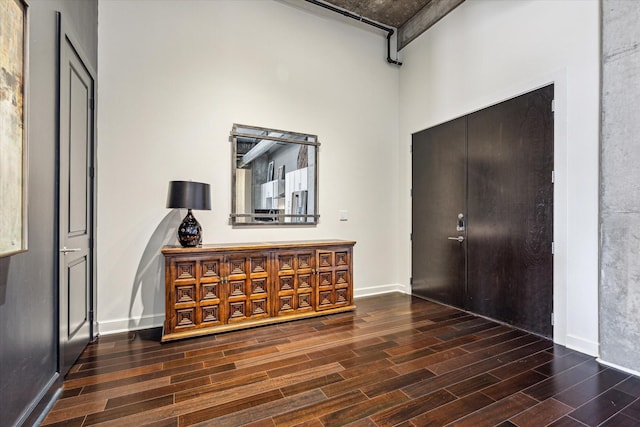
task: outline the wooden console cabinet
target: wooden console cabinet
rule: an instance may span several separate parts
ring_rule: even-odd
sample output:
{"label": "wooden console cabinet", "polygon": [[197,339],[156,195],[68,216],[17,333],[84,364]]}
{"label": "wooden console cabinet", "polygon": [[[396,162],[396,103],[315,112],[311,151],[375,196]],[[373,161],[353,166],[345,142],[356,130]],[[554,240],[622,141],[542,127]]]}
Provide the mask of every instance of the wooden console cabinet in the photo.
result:
{"label": "wooden console cabinet", "polygon": [[162,342],[273,323],[340,312],[354,309],[353,298],[353,273],[352,258],[354,242],[338,240],[317,240],[309,241],[239,244],[205,245],[195,248],[168,246],[161,249],[165,259],[165,318]]}

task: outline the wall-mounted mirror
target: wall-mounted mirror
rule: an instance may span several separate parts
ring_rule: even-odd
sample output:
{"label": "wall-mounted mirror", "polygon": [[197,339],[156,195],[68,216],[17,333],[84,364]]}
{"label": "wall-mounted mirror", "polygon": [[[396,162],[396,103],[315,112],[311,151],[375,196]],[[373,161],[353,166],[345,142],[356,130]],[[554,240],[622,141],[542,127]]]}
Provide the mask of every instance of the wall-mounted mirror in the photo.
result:
{"label": "wall-mounted mirror", "polygon": [[232,144],[232,210],[230,217],[232,225],[311,225],[318,223],[318,151],[319,143],[315,135],[244,125],[234,124],[230,136]]}

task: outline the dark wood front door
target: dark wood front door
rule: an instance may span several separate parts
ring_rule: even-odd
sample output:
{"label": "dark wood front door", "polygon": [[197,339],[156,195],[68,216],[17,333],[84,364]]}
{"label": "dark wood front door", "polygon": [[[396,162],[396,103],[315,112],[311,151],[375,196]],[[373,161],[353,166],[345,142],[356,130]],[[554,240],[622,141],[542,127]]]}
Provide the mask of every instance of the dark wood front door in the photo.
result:
{"label": "dark wood front door", "polygon": [[413,226],[412,233],[412,258],[413,274],[412,289],[414,294],[459,307],[464,307],[466,241],[453,240],[459,236],[465,238],[464,232],[457,232],[458,215],[466,212],[466,118],[463,117],[415,134],[413,138],[412,175],[413,202],[412,207]]}
{"label": "dark wood front door", "polygon": [[93,224],[92,202],[93,192],[92,166],[93,160],[94,122],[93,103],[95,86],[94,79],[82,60],[63,24],[61,22],[60,45],[60,133],[59,156],[59,303],[60,354],[59,369],[64,376],[91,339],[92,332],[93,294],[92,280],[93,274],[93,250],[92,246]]}
{"label": "dark wood front door", "polygon": [[[552,85],[415,134],[413,140],[413,293],[470,310],[547,337],[552,337],[553,275],[552,241],[553,237],[553,114],[551,108],[553,89]],[[455,213],[445,200],[464,199],[463,208],[465,230],[458,234],[465,240],[458,244],[466,263],[461,267],[460,254],[445,245],[445,238],[455,237]],[[432,287],[433,277],[441,277],[443,271],[448,272],[446,286]],[[460,134],[464,134],[464,158],[456,163],[444,159],[460,157]],[[448,199],[435,196],[438,192],[446,193]],[[462,269],[457,282],[454,273]],[[462,189],[459,175],[464,175]],[[464,123],[464,131],[459,130],[460,123]],[[429,239],[433,242],[428,245],[423,242]],[[447,194],[458,190],[458,195]]]}
{"label": "dark wood front door", "polygon": [[469,217],[468,242],[468,287],[467,308],[471,311],[513,324],[522,328],[548,337],[552,336],[553,268],[552,242],[553,238],[553,115],[551,109],[553,86],[549,86],[471,114],[468,118],[468,200]]}

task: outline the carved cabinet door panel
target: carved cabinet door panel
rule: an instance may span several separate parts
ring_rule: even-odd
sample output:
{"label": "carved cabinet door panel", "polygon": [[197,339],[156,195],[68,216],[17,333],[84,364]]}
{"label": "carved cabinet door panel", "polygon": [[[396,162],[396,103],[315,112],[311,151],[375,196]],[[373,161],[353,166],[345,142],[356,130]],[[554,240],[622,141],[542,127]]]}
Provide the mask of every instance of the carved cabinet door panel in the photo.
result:
{"label": "carved cabinet door panel", "polygon": [[196,320],[198,325],[202,327],[206,327],[223,324],[225,316],[225,308],[222,303],[224,291],[222,281],[222,276],[223,256],[209,256],[202,258],[198,264],[198,285],[196,291],[196,296],[198,302]]}
{"label": "carved cabinet door panel", "polygon": [[290,251],[277,251],[275,255],[276,287],[275,291],[277,294],[275,310],[275,315],[280,316],[294,314],[314,310],[313,299],[313,274],[315,262],[315,255],[313,250],[295,251]]}
{"label": "carved cabinet door panel", "polygon": [[198,270],[198,261],[194,259],[188,260],[177,260],[171,266],[169,273],[172,278],[173,291],[169,294],[172,298],[166,302],[168,306],[173,307],[171,319],[166,319],[167,325],[171,330],[176,331],[193,328],[197,325],[196,314],[196,304],[197,298],[196,294]]}
{"label": "carved cabinet door panel", "polygon": [[313,275],[315,267],[315,257],[313,251],[309,249],[309,251],[298,252],[295,257],[295,285],[296,291],[295,298],[296,310],[298,313],[312,311],[314,310]]}
{"label": "carved cabinet door panel", "polygon": [[207,255],[206,257],[178,258],[173,260],[166,273],[171,277],[167,285],[174,287],[171,291],[166,293],[167,298],[166,303],[168,307],[172,307],[170,314],[165,321],[165,330],[170,331],[179,331],[222,324],[224,317],[224,308],[221,302],[223,289],[222,284],[222,276],[223,256]]}
{"label": "carved cabinet door panel", "polygon": [[225,256],[225,278],[227,323],[231,323],[251,319],[269,317],[271,312],[269,297],[270,290],[269,275],[269,252],[256,252],[254,253],[233,253]]}
{"label": "carved cabinet door panel", "polygon": [[316,251],[316,310],[325,310],[350,305],[352,300],[351,289],[351,250],[348,248],[338,248],[334,249],[322,249]]}

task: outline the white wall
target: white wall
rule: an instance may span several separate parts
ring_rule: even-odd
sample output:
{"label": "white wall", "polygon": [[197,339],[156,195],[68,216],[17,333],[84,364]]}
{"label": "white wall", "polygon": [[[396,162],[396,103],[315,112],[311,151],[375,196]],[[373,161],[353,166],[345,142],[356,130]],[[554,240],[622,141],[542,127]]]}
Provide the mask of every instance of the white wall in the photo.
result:
{"label": "white wall", "polygon": [[551,83],[555,83],[555,165],[556,173],[554,227],[556,250],[554,261],[554,283],[555,341],[593,355],[598,353],[598,204],[599,60],[599,3],[595,0],[531,0],[468,0],[401,51],[402,66],[400,78],[400,142],[398,147],[399,165],[402,174],[398,202],[400,230],[398,258],[400,280],[406,284],[411,270],[410,243],[406,237],[410,232],[410,199],[407,195],[411,180],[410,145],[413,133]]}
{"label": "white wall", "polygon": [[[164,316],[163,264],[158,250],[164,243],[175,242],[174,233],[184,213],[165,209],[168,181],[182,179],[211,183],[213,210],[193,212],[203,226],[205,243],[334,238],[357,240],[354,258],[355,296],[397,289],[397,268],[393,265],[396,219],[393,196],[398,188],[398,69],[385,62],[385,36],[272,1],[223,0],[207,1],[99,1],[98,204],[98,317],[101,334],[162,324]],[[319,159],[319,193],[320,225],[307,228],[233,228],[228,225],[230,206],[230,145],[228,137],[233,122],[317,134],[321,143]],[[338,210],[349,210],[349,221],[339,222]]]}
{"label": "white wall", "polygon": [[[400,52],[404,65],[399,69],[385,63],[385,36],[273,1],[244,0],[178,1],[99,1],[98,204],[98,317],[101,333],[161,324],[164,314],[161,245],[174,241],[174,231],[184,214],[165,209],[167,182],[176,178],[211,182],[213,210],[195,212],[204,229],[204,243],[321,238],[357,239],[354,263],[356,296],[398,289],[408,292],[411,266],[409,186],[411,181],[409,144],[413,133],[553,82],[556,88],[555,141],[556,185],[554,226],[556,249],[554,272],[556,326],[555,341],[590,354],[598,353],[597,281],[598,261],[598,138],[599,106],[598,1],[468,0]],[[228,134],[233,122],[319,134],[321,144],[319,163],[320,225],[312,228],[232,228],[227,224],[230,207],[230,146]],[[337,221],[341,208],[350,211],[348,222]]]}

